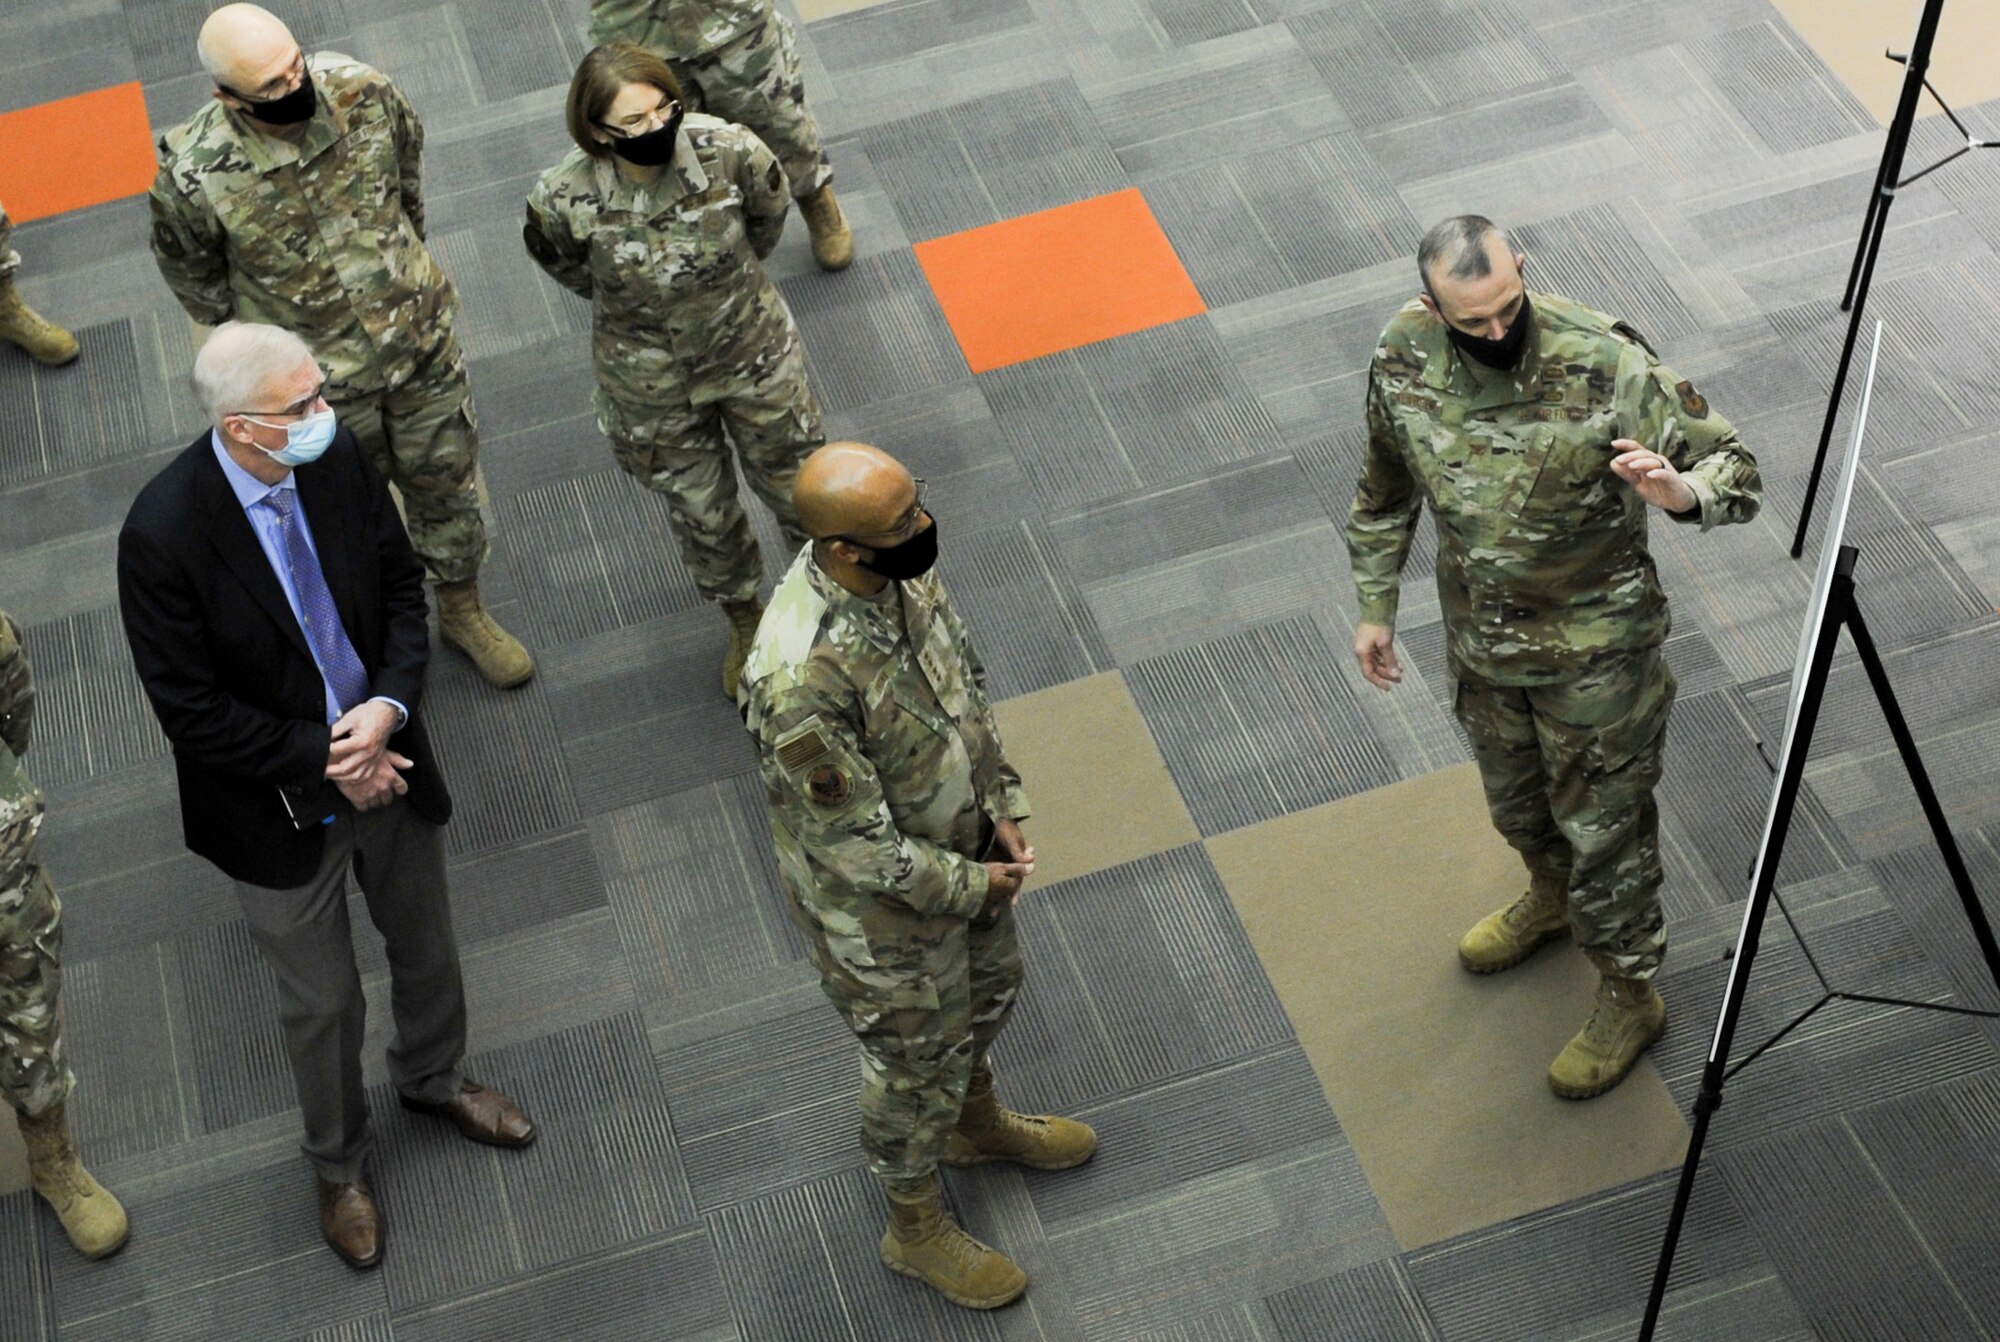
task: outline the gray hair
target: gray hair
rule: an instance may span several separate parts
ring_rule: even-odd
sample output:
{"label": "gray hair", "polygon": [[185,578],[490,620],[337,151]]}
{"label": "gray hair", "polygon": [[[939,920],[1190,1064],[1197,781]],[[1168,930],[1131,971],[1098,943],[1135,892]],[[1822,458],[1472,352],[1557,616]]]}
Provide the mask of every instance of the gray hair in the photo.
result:
{"label": "gray hair", "polygon": [[219,425],[223,417],[258,408],[257,397],[271,382],[295,373],[302,362],[314,359],[312,351],[296,334],[277,326],[230,320],[215,328],[196,355],[191,376],[195,394],[212,424]]}
{"label": "gray hair", "polygon": [[1443,264],[1448,278],[1462,280],[1481,279],[1492,273],[1485,243],[1488,236],[1501,234],[1498,228],[1489,218],[1471,213],[1446,219],[1432,227],[1420,241],[1417,257],[1420,278],[1426,292],[1431,292],[1431,279],[1434,269]]}

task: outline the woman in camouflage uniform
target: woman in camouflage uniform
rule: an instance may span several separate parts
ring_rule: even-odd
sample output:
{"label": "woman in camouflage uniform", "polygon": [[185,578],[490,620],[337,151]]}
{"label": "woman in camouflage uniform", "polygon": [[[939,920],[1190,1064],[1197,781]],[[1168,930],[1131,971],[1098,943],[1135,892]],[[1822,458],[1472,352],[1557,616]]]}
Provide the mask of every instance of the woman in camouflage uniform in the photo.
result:
{"label": "woman in camouflage uniform", "polygon": [[776,516],[792,547],[804,544],[790,496],[798,465],[824,438],[820,409],[808,385],[803,351],[792,315],[761,263],[778,241],[790,199],[783,168],[754,132],[701,114],[682,114],[679,85],[661,57],[627,41],[600,45],[583,60],[570,87],[566,119],[577,147],[540,179],[528,198],[524,240],[529,253],[554,279],[593,302],[596,418],[622,468],[665,497],[683,557],[703,595],[722,604],[732,629],[722,680],[732,698],[760,616],[761,555],[737,494],[729,447],[732,440],[746,480]]}

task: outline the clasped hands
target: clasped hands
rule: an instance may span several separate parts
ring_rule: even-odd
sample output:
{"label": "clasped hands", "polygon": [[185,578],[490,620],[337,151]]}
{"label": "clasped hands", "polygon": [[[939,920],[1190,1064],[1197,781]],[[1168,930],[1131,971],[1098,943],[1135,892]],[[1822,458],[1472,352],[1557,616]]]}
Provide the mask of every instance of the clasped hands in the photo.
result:
{"label": "clasped hands", "polygon": [[334,722],[330,727],[331,743],[325,775],[358,811],[378,809],[409,790],[401,771],[412,768],[412,760],[387,748],[388,740],[401,723],[400,711],[387,701],[373,700],[354,706]]}
{"label": "clasped hands", "polygon": [[1017,820],[1005,819],[996,823],[996,845],[1004,860],[986,862],[989,884],[987,910],[993,910],[1003,903],[1018,904],[1022,883],[1034,870],[1035,850],[1026,842]]}

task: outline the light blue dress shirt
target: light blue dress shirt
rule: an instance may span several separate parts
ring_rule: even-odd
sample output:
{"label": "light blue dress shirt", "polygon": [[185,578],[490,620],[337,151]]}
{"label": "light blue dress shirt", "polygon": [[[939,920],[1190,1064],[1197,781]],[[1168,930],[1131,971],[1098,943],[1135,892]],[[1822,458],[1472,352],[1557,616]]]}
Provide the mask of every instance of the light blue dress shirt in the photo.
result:
{"label": "light blue dress shirt", "polygon": [[[218,461],[252,527],[261,548],[278,581],[296,621],[303,627],[300,599],[283,552],[280,517],[274,507],[262,506],[267,497],[281,490],[297,491],[296,477],[289,473],[277,485],[268,485],[254,477],[230,456],[218,433],[212,430],[211,443]],[[310,639],[306,640],[325,685],[327,723],[337,721],[341,710]],[[294,500],[294,514],[309,549],[317,560],[318,552],[301,498]],[[402,722],[409,720],[407,706],[387,696],[373,696],[369,702],[385,702],[397,709]]]}

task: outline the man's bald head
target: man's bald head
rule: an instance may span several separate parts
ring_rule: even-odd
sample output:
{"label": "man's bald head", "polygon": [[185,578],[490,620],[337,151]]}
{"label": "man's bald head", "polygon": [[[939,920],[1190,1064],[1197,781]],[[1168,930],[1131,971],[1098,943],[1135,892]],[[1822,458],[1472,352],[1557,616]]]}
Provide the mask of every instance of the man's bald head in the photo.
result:
{"label": "man's bald head", "polygon": [[255,98],[264,97],[267,86],[285,76],[302,48],[284,22],[257,4],[231,2],[213,11],[204,22],[198,40],[198,54],[204,69],[217,84],[230,91]]}
{"label": "man's bald head", "polygon": [[817,541],[835,537],[883,538],[885,542],[911,521],[918,507],[916,483],[906,468],[882,450],[859,442],[835,442],[820,447],[804,461],[795,480],[793,496],[801,527]]}

